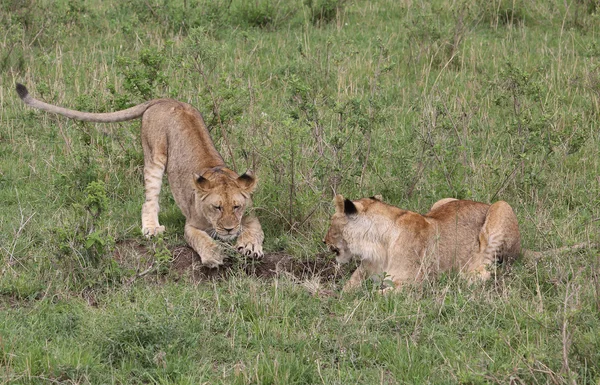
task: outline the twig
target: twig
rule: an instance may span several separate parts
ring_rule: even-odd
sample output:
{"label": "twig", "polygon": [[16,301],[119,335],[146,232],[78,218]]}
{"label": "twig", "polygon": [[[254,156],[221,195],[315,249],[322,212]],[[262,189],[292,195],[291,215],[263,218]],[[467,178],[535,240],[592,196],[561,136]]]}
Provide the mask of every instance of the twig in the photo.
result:
{"label": "twig", "polygon": [[421,178],[426,167],[426,165],[422,160],[420,161],[419,161],[417,165],[417,169],[414,177],[407,191],[406,195],[409,199],[411,197],[417,185],[417,184]]}
{"label": "twig", "polygon": [[296,228],[300,228],[316,211],[320,206],[320,204],[316,204],[318,205],[314,205],[313,209],[310,212],[302,221],[298,223],[299,222],[294,223],[291,227],[290,230],[294,230]]}
{"label": "twig", "polygon": [[293,217],[293,211],[295,200],[296,181],[295,180],[295,163],[296,159],[295,154],[296,144],[294,140],[294,134],[292,131],[291,125],[288,125],[288,130],[290,149],[290,161],[289,168],[290,166],[289,174],[290,172],[289,195],[289,204],[288,215],[287,220],[291,227],[293,227],[294,220]]}
{"label": "twig", "polygon": [[569,289],[572,285],[571,282],[567,282],[566,286],[565,297],[563,307],[562,337],[562,367],[561,372],[571,379],[572,384],[576,384],[573,374],[571,369],[570,369],[568,356],[571,343],[571,337],[568,330],[568,316],[567,314],[569,301],[573,295],[572,293],[569,293]]}
{"label": "twig", "polygon": [[138,268],[138,273],[127,281],[124,286],[129,286],[134,283],[137,279],[141,278],[156,270],[157,268],[155,261],[153,261],[149,267],[145,270],[141,272],[140,273]]}
{"label": "twig", "polygon": [[[443,173],[447,183],[449,187],[453,192],[455,189],[452,182],[445,163],[438,154],[435,150],[435,145],[431,136],[431,132],[432,131],[428,130],[429,138],[423,136],[423,140],[425,144],[429,145],[436,161],[442,166]],[[433,126],[435,129],[435,122],[433,122]]]}
{"label": "twig", "polygon": [[381,75],[381,66],[384,56],[384,52],[383,41],[379,48],[379,54],[375,71],[373,78],[371,80],[369,108],[369,128],[367,132],[367,151],[361,172],[359,184],[359,189],[362,189],[364,175],[368,166],[372,145],[372,132],[376,113],[374,103],[375,96],[377,95],[378,89],[377,85],[379,78]]}
{"label": "twig", "polygon": [[19,227],[16,232],[11,246],[10,245],[10,250],[4,247],[1,248],[7,253],[9,257],[8,264],[10,266],[14,264],[15,262],[20,264],[24,269],[25,267],[18,259],[14,257],[14,252],[16,248],[17,243],[20,236],[25,227],[32,218],[36,213],[35,212],[25,219],[19,197],[18,190],[15,190],[19,207],[20,216],[21,218],[20,222]]}
{"label": "twig", "polygon": [[235,162],[232,149],[229,141],[221,118],[219,105],[216,98],[205,71],[204,70],[198,61],[198,59],[196,56],[195,64],[198,71],[201,75],[205,83],[205,85],[210,95],[213,102],[213,114],[216,118],[223,138],[227,147],[231,162],[234,170],[238,171]]}
{"label": "twig", "polygon": [[490,200],[490,202],[493,202],[497,195],[501,193],[504,189],[508,183],[514,176],[520,165],[519,163],[513,170],[503,181]]}
{"label": "twig", "polygon": [[29,45],[29,47],[32,47],[35,42],[46,27],[47,26],[43,25],[42,26],[35,36],[34,37]]}

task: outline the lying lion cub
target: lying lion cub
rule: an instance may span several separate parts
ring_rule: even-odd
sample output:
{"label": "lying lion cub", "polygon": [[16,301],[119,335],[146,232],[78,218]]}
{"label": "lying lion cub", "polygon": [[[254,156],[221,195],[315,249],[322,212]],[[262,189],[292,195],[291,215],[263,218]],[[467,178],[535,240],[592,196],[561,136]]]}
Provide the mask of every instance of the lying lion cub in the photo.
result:
{"label": "lying lion cub", "polygon": [[164,172],[167,171],[170,187],[175,200],[186,219],[184,234],[186,241],[200,256],[203,263],[212,268],[222,264],[224,257],[212,237],[227,241],[237,238],[236,248],[240,253],[259,257],[263,255],[262,245],[264,237],[259,221],[254,217],[244,215],[246,209],[251,203],[251,194],[255,189],[257,181],[250,171],[240,176],[226,167],[222,158],[214,146],[200,113],[189,104],[170,99],[155,99],[122,111],[107,113],[89,113],[72,110],[48,104],[31,97],[25,86],[17,83],[17,91],[23,102],[32,107],[78,120],[104,123],[124,121],[142,117],[141,134],[144,157],[145,202],[142,207],[142,234],[150,237],[166,231],[158,222],[159,196]]}
{"label": "lying lion cub", "polygon": [[517,219],[512,209],[506,202],[500,201],[490,205],[477,202],[447,198],[436,202],[428,213],[424,215],[400,209],[382,202],[379,197],[367,198],[351,201],[338,194],[334,199],[336,211],[332,217],[331,224],[324,241],[336,255],[338,263],[346,263],[354,256],[360,258],[361,263],[342,290],[348,291],[359,286],[363,280],[375,274],[385,274],[390,277],[397,289],[404,283],[420,282],[426,274],[457,269],[469,278],[488,279],[491,275],[486,266],[501,261],[513,261],[520,253],[520,236]]}

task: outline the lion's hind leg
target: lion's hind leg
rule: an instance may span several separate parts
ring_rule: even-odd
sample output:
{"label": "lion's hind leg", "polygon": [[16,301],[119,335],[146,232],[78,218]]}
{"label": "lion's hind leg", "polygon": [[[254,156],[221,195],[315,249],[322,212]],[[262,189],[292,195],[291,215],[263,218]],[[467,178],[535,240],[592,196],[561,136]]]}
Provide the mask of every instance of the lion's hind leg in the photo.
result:
{"label": "lion's hind leg", "polygon": [[485,221],[479,234],[479,249],[474,255],[467,268],[467,273],[472,277],[477,277],[484,280],[490,278],[491,274],[487,267],[497,262],[510,262],[516,258],[520,252],[520,236],[517,219],[512,209],[509,204],[503,201],[498,201],[490,206],[486,215]]}
{"label": "lion's hind leg", "polygon": [[159,197],[166,165],[166,155],[158,156],[153,159],[149,156],[146,157],[144,167],[145,202],[142,207],[142,232],[144,236],[151,237],[159,234],[165,231],[165,227],[160,225],[158,220],[159,204]]}
{"label": "lion's hind leg", "polygon": [[455,198],[444,198],[440,200],[436,201],[429,211],[430,212],[450,202],[458,200]]}

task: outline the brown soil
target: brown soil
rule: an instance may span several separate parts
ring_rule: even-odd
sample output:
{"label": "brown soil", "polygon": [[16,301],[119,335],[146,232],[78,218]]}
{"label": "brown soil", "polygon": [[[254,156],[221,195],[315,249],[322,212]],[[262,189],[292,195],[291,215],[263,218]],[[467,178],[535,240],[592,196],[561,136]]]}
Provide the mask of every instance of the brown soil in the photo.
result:
{"label": "brown soil", "polygon": [[[237,255],[225,259],[225,263],[218,268],[210,268],[203,266],[199,255],[187,246],[168,247],[173,259],[169,266],[162,270],[161,281],[168,280],[190,279],[195,282],[226,279],[233,274],[243,274],[266,280],[282,276],[286,276],[298,281],[308,281],[316,279],[323,283],[336,283],[348,277],[353,266],[344,265],[340,269],[332,255],[325,253],[318,254],[310,260],[300,260],[284,252],[277,252],[267,253],[260,259],[254,259]],[[150,248],[135,241],[124,241],[117,244],[114,254],[117,262],[122,266],[137,271],[135,279],[148,275],[153,277],[157,276],[152,262],[154,258]]]}

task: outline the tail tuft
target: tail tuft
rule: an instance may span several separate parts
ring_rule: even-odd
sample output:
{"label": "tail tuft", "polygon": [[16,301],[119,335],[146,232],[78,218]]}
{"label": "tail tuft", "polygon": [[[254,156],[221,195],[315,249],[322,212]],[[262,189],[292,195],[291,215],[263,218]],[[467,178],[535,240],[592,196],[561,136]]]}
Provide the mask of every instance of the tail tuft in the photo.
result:
{"label": "tail tuft", "polygon": [[25,99],[28,95],[29,94],[27,89],[23,84],[17,83],[16,86],[16,90],[18,94],[21,99]]}

